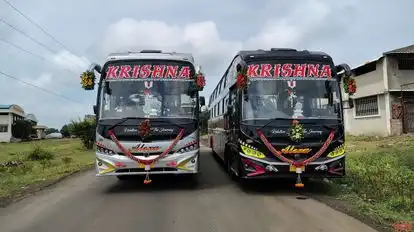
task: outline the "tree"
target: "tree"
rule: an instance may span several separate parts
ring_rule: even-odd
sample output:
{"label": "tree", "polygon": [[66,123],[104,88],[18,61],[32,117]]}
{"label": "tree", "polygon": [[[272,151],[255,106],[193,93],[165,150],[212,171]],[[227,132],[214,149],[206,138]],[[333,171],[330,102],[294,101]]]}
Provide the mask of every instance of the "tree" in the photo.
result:
{"label": "tree", "polygon": [[87,149],[92,149],[94,144],[95,139],[96,121],[95,119],[86,119],[80,120],[80,119],[76,121],[73,121],[68,125],[69,133],[73,135],[75,135],[81,139],[83,146]]}
{"label": "tree", "polygon": [[70,135],[68,124],[67,126],[66,124],[61,128],[60,133],[61,133],[63,137],[69,137]]}
{"label": "tree", "polygon": [[45,132],[46,134],[57,133],[59,132],[59,130],[54,128],[49,128],[45,130]]}
{"label": "tree", "polygon": [[12,126],[12,133],[13,137],[18,138],[24,140],[29,140],[33,129],[32,125],[29,121],[23,120],[18,120],[14,122]]}

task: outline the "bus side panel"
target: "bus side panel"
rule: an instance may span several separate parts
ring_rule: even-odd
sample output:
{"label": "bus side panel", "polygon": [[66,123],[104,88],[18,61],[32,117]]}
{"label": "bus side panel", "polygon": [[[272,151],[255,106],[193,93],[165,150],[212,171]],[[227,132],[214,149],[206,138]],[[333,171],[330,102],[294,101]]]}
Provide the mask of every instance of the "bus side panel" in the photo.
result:
{"label": "bus side panel", "polygon": [[208,132],[209,130],[209,145],[216,154],[223,159],[224,159],[225,144],[226,136],[225,131],[223,125],[224,121],[222,116],[220,116],[209,120],[208,127],[209,127]]}

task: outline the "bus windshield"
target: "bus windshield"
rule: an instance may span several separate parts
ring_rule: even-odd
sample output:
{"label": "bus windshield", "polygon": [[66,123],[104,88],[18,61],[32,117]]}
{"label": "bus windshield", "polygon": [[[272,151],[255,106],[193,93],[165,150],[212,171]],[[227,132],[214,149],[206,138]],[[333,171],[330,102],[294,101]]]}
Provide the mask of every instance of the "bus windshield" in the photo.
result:
{"label": "bus windshield", "polygon": [[[184,118],[194,118],[197,104],[197,98],[194,94],[190,95],[189,91],[190,87],[190,80],[172,80],[168,81],[155,79],[153,80],[136,80],[118,81],[106,82],[107,87],[101,89],[103,97],[101,107],[101,119],[132,117],[153,117]],[[109,88],[110,94],[107,93]]]}
{"label": "bus windshield", "polygon": [[[335,78],[304,78],[290,77],[282,78],[251,78],[247,88],[246,96],[243,97],[243,120],[278,118],[301,119],[336,119],[340,118],[340,94],[339,84]],[[331,104],[329,104],[329,98],[331,98]]]}

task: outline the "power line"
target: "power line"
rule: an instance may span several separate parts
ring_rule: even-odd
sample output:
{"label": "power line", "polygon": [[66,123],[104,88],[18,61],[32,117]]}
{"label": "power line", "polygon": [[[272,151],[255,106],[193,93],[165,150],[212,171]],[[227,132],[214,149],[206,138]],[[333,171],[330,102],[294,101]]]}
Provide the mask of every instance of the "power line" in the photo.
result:
{"label": "power line", "polygon": [[0,70],[0,74],[1,74],[6,77],[10,79],[12,79],[20,82],[33,87],[41,90],[48,93],[64,99],[74,103],[81,104],[81,103],[69,98],[65,96],[49,90],[33,84],[20,79],[14,76],[8,74],[1,71]]}
{"label": "power line", "polygon": [[4,20],[5,19],[0,18],[0,22],[2,22],[11,28],[25,36],[31,40],[44,48],[53,53],[58,53],[46,45],[41,42],[40,42],[24,32],[11,24]]}
{"label": "power line", "polygon": [[65,49],[71,53],[74,54],[76,53],[73,52],[66,46],[55,37],[53,36],[44,29],[42,27],[27,16],[20,10],[7,0],[2,0],[7,4],[22,16],[27,20],[37,27],[40,30],[46,35],[60,45]]}
{"label": "power line", "polygon": [[[2,18],[0,18],[0,22],[2,22],[14,30],[25,36],[34,42],[43,47],[52,53],[56,55],[58,54],[58,52],[52,49],[43,43],[37,40],[23,31],[19,29],[13,25],[9,23]],[[71,60],[70,60],[66,57],[62,57],[64,58],[73,64],[77,65],[78,67],[83,68],[79,64],[75,63]]]}
{"label": "power line", "polygon": [[[9,45],[30,55],[31,55],[45,62],[47,62],[47,60],[43,57],[41,57],[41,56],[27,50],[21,47],[20,46],[10,42],[1,38],[0,37],[0,41]],[[75,75],[79,75],[78,74],[71,70],[70,69],[62,68],[62,69],[67,71]]]}
{"label": "power line", "polygon": [[24,52],[33,56],[41,60],[46,61],[43,57],[40,56],[25,49],[17,45],[5,40],[1,38],[0,37],[0,41],[9,45]]}

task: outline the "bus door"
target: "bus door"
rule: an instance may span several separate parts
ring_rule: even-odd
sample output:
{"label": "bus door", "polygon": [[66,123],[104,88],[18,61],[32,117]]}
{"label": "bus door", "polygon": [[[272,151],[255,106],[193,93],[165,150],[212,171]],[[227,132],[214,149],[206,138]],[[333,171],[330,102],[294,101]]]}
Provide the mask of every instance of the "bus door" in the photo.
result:
{"label": "bus door", "polygon": [[237,108],[236,93],[236,89],[233,85],[230,89],[228,97],[226,103],[227,101],[226,108],[227,110],[225,115],[224,116],[224,127],[226,131],[226,143],[231,142],[235,142],[236,138],[235,134],[236,132],[236,126],[237,118],[236,116],[238,112]]}

